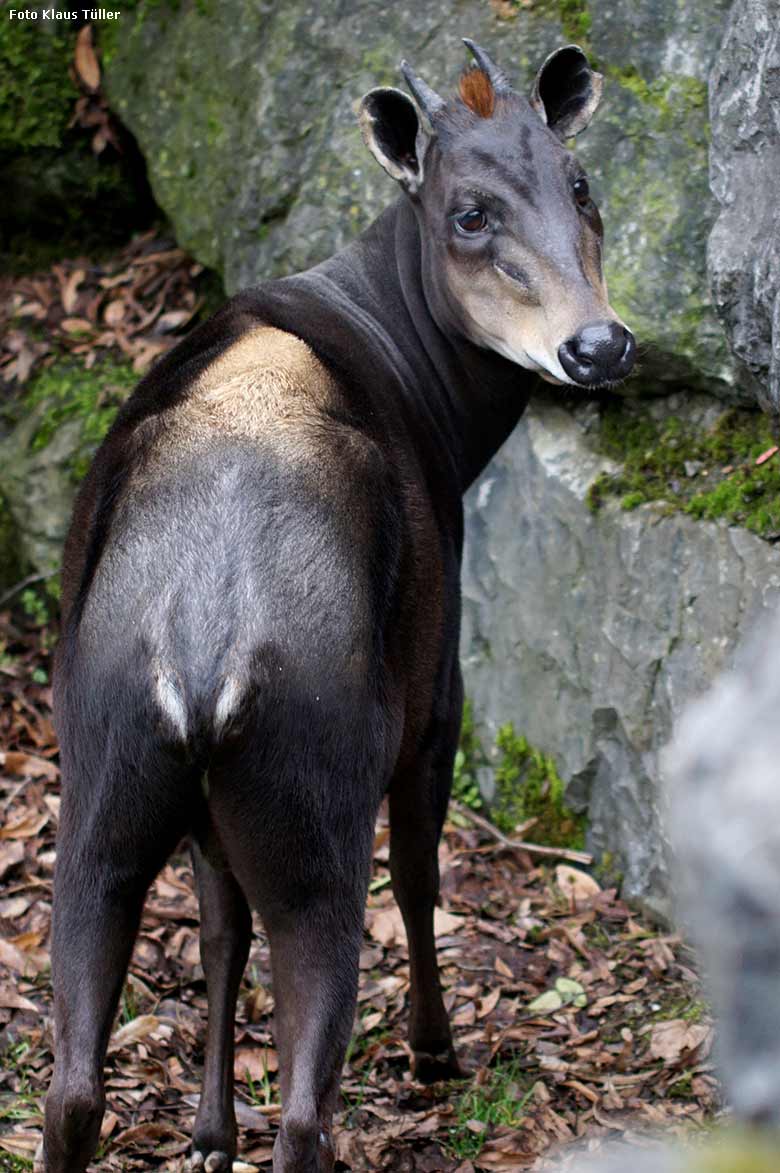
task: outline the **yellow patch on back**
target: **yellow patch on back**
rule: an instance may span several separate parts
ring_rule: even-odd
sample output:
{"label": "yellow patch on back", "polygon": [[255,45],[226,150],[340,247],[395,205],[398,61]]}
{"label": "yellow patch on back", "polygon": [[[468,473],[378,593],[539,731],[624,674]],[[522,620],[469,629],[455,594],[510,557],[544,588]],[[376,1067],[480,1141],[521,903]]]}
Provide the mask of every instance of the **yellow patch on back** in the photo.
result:
{"label": "yellow patch on back", "polygon": [[224,352],[196,381],[181,410],[195,422],[235,435],[266,436],[276,428],[305,423],[306,416],[318,416],[338,399],[338,389],[333,379],[305,342],[291,334],[273,327],[259,327],[244,335]]}

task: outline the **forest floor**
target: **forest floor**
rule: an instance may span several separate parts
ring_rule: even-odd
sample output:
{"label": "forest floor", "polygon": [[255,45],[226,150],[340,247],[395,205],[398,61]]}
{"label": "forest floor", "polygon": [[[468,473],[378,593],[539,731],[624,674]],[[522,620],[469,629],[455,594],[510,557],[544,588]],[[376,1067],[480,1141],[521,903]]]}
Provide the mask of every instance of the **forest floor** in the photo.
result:
{"label": "forest floor", "polygon": [[[341,1167],[355,1170],[454,1171],[567,1168],[577,1155],[616,1137],[647,1144],[647,1133],[699,1135],[719,1109],[719,1088],[708,1061],[713,1032],[689,952],[679,939],[652,926],[587,872],[507,848],[457,810],[446,824],[440,855],[443,894],[435,928],[446,998],[467,1079],[426,1088],[410,1078],[406,1040],[408,958],[403,927],[390,890],[387,822],[380,818],[367,912],[357,1016],[342,1083],[337,1145]],[[0,1170],[28,1169],[40,1140],[42,1104],[53,1064],[48,942],[58,805],[57,745],[51,720],[51,650],[57,633],[44,604],[22,590],[0,603]],[[205,1033],[206,997],[198,944],[198,910],[184,844],[151,888],[106,1065],[108,1105],[95,1170],[182,1169],[197,1103]],[[18,387],[61,356],[90,368],[103,356],[120,357],[140,372],[172,343],[198,310],[197,265],[149,233],[121,254],[99,264],[72,260],[5,290],[11,297],[0,361],[0,378]],[[259,921],[240,997],[236,1034],[236,1103],[240,1134],[240,1170],[268,1169],[280,1112],[267,941]]]}
{"label": "forest floor", "polygon": [[[717,1111],[718,1087],[707,1060],[712,1030],[687,951],[678,938],[653,928],[588,873],[565,865],[536,866],[527,852],[510,850],[460,816],[447,824],[441,848],[442,906],[436,913],[436,931],[444,985],[459,1054],[470,1072],[466,1081],[423,1087],[410,1079],[405,1033],[409,962],[401,920],[390,891],[387,823],[379,822],[363,949],[358,1013],[342,1084],[342,1105],[337,1119],[339,1159],[354,1170],[457,1171],[544,1168],[550,1152],[589,1149],[616,1135],[638,1141],[646,1131],[694,1133]],[[0,613],[1,675],[4,703],[0,720],[0,1093],[0,1169],[26,1169],[40,1140],[41,1109],[53,1062],[48,941],[58,805],[57,747],[51,721],[50,625],[7,610]],[[164,869],[151,890],[107,1060],[108,1106],[95,1170],[181,1169],[199,1092],[206,1010],[205,986],[198,948],[198,910],[185,848]],[[268,1169],[279,1110],[267,942],[259,922],[239,1002],[236,1066],[241,1161],[236,1170]]]}

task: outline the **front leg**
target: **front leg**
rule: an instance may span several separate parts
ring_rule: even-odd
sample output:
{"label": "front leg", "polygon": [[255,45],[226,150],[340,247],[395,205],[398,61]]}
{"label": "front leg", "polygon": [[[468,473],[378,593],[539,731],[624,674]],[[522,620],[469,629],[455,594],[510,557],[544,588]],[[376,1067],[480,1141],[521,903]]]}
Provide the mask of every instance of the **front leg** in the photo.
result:
{"label": "front leg", "polygon": [[391,838],[390,849],[390,868],[394,893],[403,917],[408,939],[410,959],[410,1016],[409,1039],[414,1054],[413,1075],[424,1083],[463,1076],[454,1049],[448,1016],[443,1002],[435,945],[433,919],[439,891],[438,845],[448,805],[462,713],[462,688],[458,672],[448,715],[426,739],[426,749],[408,769],[401,770],[393,780],[389,795]]}

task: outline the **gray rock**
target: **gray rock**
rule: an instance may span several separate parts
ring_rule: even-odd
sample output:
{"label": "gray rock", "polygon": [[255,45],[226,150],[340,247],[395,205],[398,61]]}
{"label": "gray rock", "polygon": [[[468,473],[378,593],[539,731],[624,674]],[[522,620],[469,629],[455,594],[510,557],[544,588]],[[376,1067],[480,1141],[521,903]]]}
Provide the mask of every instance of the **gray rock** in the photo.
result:
{"label": "gray rock", "polygon": [[[533,404],[512,437],[467,496],[467,536],[464,565],[462,658],[467,691],[487,742],[506,721],[556,760],[571,806],[589,811],[589,846],[598,856],[608,852],[624,875],[624,892],[662,915],[669,916],[669,872],[659,807],[659,756],[679,712],[729,663],[742,632],[780,598],[780,551],[747,532],[721,524],[698,521],[651,504],[627,513],[615,502],[592,514],[585,501],[588,486],[609,464],[597,451],[598,416],[592,405],[566,411],[552,399]],[[653,403],[653,412],[685,413],[703,424],[712,418],[714,401],[706,396],[675,397]]]}
{"label": "gray rock", "polygon": [[51,440],[44,448],[36,449],[32,441],[46,407],[44,403],[24,417],[8,435],[0,439],[0,492],[13,521],[21,545],[18,554],[23,565],[45,574],[59,567],[65,535],[67,531],[76,490],[75,485],[68,471],[68,463],[82,445],[82,420],[67,420],[59,426]]}
{"label": "gray rock", "polygon": [[721,679],[713,690],[687,712],[666,759],[669,807],[668,828],[676,855],[682,913],[700,947],[719,1024],[719,1051],[730,1100],[739,1116],[780,1123],[780,906],[780,787],[777,780],[780,755],[780,619],[777,615],[759,628],[735,670]]}
{"label": "gray rock", "polygon": [[366,0],[275,5],[236,0],[227,23],[219,5],[140,5],[107,54],[107,87],[113,105],[136,135],[146,157],[156,198],[172,219],[180,243],[223,273],[229,292],[265,276],[296,271],[322,259],[364,227],[394,194],[394,187],[364,150],[356,125],[355,109],[364,91],[377,84],[399,85],[398,60],[404,54],[433,86],[450,93],[467,59],[460,38],[466,34],[487,45],[521,88],[529,89],[535,70],[552,47],[575,40],[582,42],[606,75],[605,102],[579,147],[602,207],[607,230],[606,263],[614,303],[640,338],[643,360],[639,384],[654,393],[680,381],[737,395],[729,352],[709,304],[704,249],[715,207],[707,185],[706,81],[729,0],[593,0],[576,11],[546,0],[527,6],[504,5],[501,15],[483,0],[464,0],[455,13],[447,2],[379,6]]}
{"label": "gray rock", "polygon": [[780,206],[776,197],[780,181],[780,11],[775,0],[736,0],[711,77],[710,100],[712,139],[710,158],[710,182],[721,209],[709,239],[708,262],[714,302],[734,351],[756,379],[763,404],[776,412],[780,411]]}

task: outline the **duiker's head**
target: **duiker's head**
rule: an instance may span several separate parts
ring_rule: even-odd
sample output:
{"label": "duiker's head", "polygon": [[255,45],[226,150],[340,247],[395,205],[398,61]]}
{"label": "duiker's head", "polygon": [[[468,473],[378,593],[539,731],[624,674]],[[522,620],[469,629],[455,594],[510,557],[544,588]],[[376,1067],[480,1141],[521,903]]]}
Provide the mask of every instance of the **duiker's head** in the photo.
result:
{"label": "duiker's head", "polygon": [[374,89],[364,97],[359,118],[365,141],[377,160],[408,194],[418,215],[423,246],[423,273],[430,306],[440,326],[458,332],[554,382],[594,387],[622,380],[634,366],[635,340],[610,306],[602,270],[602,227],[583,169],[563,143],[587,127],[600,98],[602,77],[590,70],[583,52],[574,45],[557,50],[541,66],[529,100],[512,90],[505,76],[479,47],[466,40],[477,64],[462,76],[459,97],[445,102],[403,63],[401,69],[415,100],[393,87]]}

